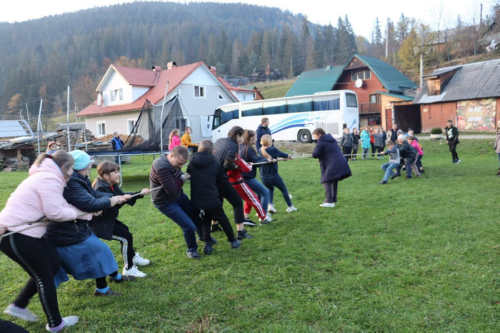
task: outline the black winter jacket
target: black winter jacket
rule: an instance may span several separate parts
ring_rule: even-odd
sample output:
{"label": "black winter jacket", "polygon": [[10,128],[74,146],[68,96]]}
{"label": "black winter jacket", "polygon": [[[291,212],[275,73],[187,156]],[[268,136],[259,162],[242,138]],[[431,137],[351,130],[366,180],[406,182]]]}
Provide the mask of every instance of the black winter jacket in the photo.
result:
{"label": "black winter jacket", "polygon": [[225,177],[223,168],[219,164],[210,152],[199,152],[194,154],[187,170],[191,177],[191,200],[195,209],[211,209],[223,206],[220,197],[218,187]]}
{"label": "black winter jacket", "polygon": [[344,147],[352,147],[353,145],[353,135],[351,133],[347,134],[344,133],[342,138],[341,141],[341,146]]}
{"label": "black winter jacket", "polygon": [[[66,201],[82,211],[91,213],[110,208],[111,204],[110,200],[111,194],[96,191],[92,188],[89,178],[81,175],[77,172],[74,172],[67,184],[64,190],[63,195]],[[49,223],[45,237],[57,246],[66,246],[76,244],[81,242],[88,238],[91,234],[91,230],[88,225],[88,221],[82,220],[75,220],[77,221],[65,222]]]}
{"label": "black winter jacket", "polygon": [[233,162],[238,154],[238,145],[235,141],[228,137],[219,139],[215,142],[214,149],[214,155],[218,163],[226,170],[230,170],[236,168]]}
{"label": "black winter jacket", "polygon": [[181,177],[183,172],[179,168],[173,167],[165,156],[161,156],[154,161],[152,167],[150,175],[150,188],[154,188],[162,185],[162,189],[151,193],[153,204],[161,204],[174,202],[178,200],[182,193],[182,189],[183,181]]}
{"label": "black winter jacket", "polygon": [[351,170],[344,156],[343,155],[337,142],[330,134],[325,134],[320,137],[314,150],[312,156],[319,159],[321,172],[321,183],[337,181],[347,178],[351,176]]}
{"label": "black winter jacket", "polygon": [[[117,220],[119,214],[119,210],[125,203],[124,204],[116,205],[107,209],[105,209],[101,215],[94,217],[90,224],[92,231],[100,238],[108,240],[112,240],[114,225]],[[132,192],[124,193],[118,185],[111,185],[104,180],[98,177],[96,184],[94,185],[94,189],[102,193],[108,193],[112,195],[112,196],[119,195],[129,194],[134,195],[140,192]],[[126,203],[132,206],[135,204],[136,200],[144,197],[141,195],[128,200]]]}

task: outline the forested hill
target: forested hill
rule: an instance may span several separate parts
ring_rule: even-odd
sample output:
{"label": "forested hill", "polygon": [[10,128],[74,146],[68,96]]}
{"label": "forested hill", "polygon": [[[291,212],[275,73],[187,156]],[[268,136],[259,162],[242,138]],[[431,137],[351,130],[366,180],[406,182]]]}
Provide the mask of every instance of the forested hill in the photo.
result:
{"label": "forested hill", "polygon": [[312,25],[302,15],[295,15],[279,9],[240,4],[193,3],[187,4],[142,2],[97,8],[13,24],[0,23],[0,112],[10,117],[19,114],[19,109],[27,107],[34,112],[38,104],[37,100],[43,97],[48,112],[62,111],[66,106],[65,88],[70,83],[73,89],[71,105],[82,108],[92,100],[97,82],[111,62],[118,62],[127,65],[149,68],[153,65],[165,66],[168,61],[175,60],[179,65],[202,60],[217,67],[218,73],[237,75],[248,75],[256,71],[262,71],[268,66],[286,77],[296,75],[307,69],[346,61],[356,48],[355,37],[347,17],[339,19],[336,27]]}

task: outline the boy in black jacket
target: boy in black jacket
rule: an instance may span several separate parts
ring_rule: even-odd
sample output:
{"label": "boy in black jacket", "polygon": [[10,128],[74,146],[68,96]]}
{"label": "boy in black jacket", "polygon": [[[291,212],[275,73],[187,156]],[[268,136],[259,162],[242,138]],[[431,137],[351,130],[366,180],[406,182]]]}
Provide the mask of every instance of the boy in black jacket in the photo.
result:
{"label": "boy in black jacket", "polygon": [[[119,214],[119,210],[125,203],[103,210],[102,214],[94,218],[91,224],[94,233],[100,238],[108,240],[118,240],[121,244],[121,250],[124,262],[124,267],[122,273],[123,276],[131,276],[139,278],[147,276],[136,267],[141,266],[149,265],[150,261],[141,257],[134,249],[133,244],[133,237],[126,225],[117,219]],[[98,177],[93,184],[93,188],[97,191],[104,193],[109,193],[112,195],[122,195],[127,194],[132,195],[139,194],[139,192],[133,193],[124,193],[118,185],[120,181],[119,166],[112,162],[106,161],[99,164],[97,168]],[[144,188],[139,195],[125,202],[133,207],[136,200],[144,197],[144,195],[149,193],[149,189]]]}
{"label": "boy in black jacket", "polygon": [[449,146],[449,151],[451,152],[452,156],[452,162],[456,164],[460,163],[461,162],[456,151],[457,144],[459,144],[459,133],[457,127],[454,126],[452,120],[448,120],[448,125],[445,129],[446,138]]}
{"label": "boy in black jacket", "polygon": [[223,168],[219,164],[213,155],[213,146],[212,142],[208,140],[203,140],[198,147],[198,152],[194,154],[187,170],[191,178],[191,201],[196,211],[197,223],[201,232],[201,238],[205,243],[204,253],[208,255],[212,253],[215,242],[210,236],[211,220],[217,220],[225,233],[232,248],[239,248],[240,242],[235,239],[234,232],[226,215],[224,212],[219,190],[219,186],[225,176]]}

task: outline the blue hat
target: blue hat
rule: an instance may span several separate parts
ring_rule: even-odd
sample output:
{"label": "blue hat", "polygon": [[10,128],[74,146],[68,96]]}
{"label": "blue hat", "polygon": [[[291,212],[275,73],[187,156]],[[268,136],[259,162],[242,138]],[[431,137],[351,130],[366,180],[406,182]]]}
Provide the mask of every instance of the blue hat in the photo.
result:
{"label": "blue hat", "polygon": [[72,156],[74,160],[74,164],[73,169],[77,171],[79,171],[87,168],[90,164],[94,162],[90,156],[85,152],[81,150],[74,150],[70,152],[69,152]]}

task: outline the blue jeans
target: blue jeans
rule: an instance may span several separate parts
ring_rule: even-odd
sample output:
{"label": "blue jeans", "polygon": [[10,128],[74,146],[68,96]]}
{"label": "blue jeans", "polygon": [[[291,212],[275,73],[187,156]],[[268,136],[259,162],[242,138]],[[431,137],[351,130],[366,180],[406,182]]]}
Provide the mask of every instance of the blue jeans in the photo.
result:
{"label": "blue jeans", "polygon": [[279,174],[277,174],[271,177],[262,178],[264,185],[268,188],[270,195],[270,201],[271,205],[273,203],[274,189],[275,185],[282,193],[283,197],[286,202],[288,207],[292,206],[292,202],[291,202],[287,188]]}
{"label": "blue jeans", "polygon": [[260,182],[255,178],[250,178],[252,179],[246,179],[245,181],[250,188],[258,195],[262,205],[264,212],[267,212],[268,206],[270,199],[270,191]]}
{"label": "blue jeans", "polygon": [[180,226],[183,231],[185,240],[189,250],[197,249],[196,234],[197,229],[195,224],[193,221],[193,209],[191,203],[186,195],[183,192],[180,197],[177,201],[172,203],[156,204],[155,205],[162,213],[174,221],[178,225]]}
{"label": "blue jeans", "polygon": [[381,168],[385,171],[384,178],[383,176],[383,181],[387,182],[389,179],[389,177],[393,175],[393,170],[396,170],[396,174],[397,172],[399,167],[399,163],[395,163],[390,162],[383,164]]}

